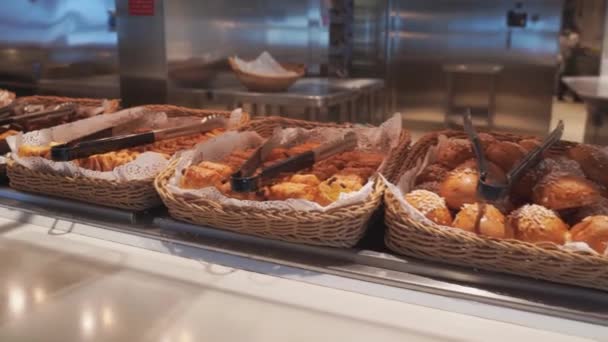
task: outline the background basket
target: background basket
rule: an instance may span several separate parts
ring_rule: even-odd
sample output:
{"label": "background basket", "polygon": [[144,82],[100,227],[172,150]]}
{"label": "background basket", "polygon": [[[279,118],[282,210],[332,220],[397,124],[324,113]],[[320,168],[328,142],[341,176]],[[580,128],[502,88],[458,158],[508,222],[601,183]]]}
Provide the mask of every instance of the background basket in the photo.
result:
{"label": "background basket", "polygon": [[[384,185],[379,179],[375,182],[373,191],[363,204],[350,205],[326,212],[312,212],[292,210],[264,210],[221,205],[215,202],[204,199],[193,200],[174,195],[167,188],[168,181],[174,173],[177,160],[155,179],[155,185],[171,216],[177,219],[201,225],[224,229],[246,234],[292,242],[323,246],[340,247],[352,247],[361,239],[366,230],[368,221],[381,203]],[[347,127],[352,125],[341,125],[330,123],[321,123],[275,117],[254,120],[240,130],[252,130],[263,136],[268,137],[276,127],[300,127],[309,129],[317,127]],[[404,156],[410,142],[409,132],[403,131],[398,146],[391,151],[388,157],[389,161],[381,171],[390,177],[396,158]]]}
{"label": "background basket", "polygon": [[[390,249],[400,254],[436,261],[494,271],[514,274],[563,283],[599,289],[608,290],[608,258],[585,252],[563,250],[553,243],[535,244],[512,239],[495,239],[468,233],[458,229],[446,229],[433,224],[425,224],[408,216],[402,208],[401,204],[392,192],[385,191],[385,220],[387,227],[385,242]],[[429,134],[420,139],[412,148],[399,174],[414,167],[418,161],[424,157],[431,146],[436,145],[439,135],[466,138],[464,132],[444,131]],[[557,156],[576,144],[567,142],[560,142],[549,153]],[[518,141],[524,137],[515,135],[494,133],[496,139],[508,141]]]}
{"label": "background basket", "polygon": [[293,76],[263,76],[258,74],[248,73],[241,70],[231,56],[228,60],[232,69],[241,83],[250,91],[259,92],[282,92],[286,90],[294,83],[305,74],[306,69],[304,65],[300,64],[281,64],[282,67],[289,71],[293,71],[297,74]]}
{"label": "background basket", "polygon": [[[54,173],[31,170],[14,162],[9,162],[7,169],[10,185],[14,189],[83,201],[90,203],[134,211],[139,211],[152,208],[161,205],[162,203],[154,187],[153,180],[144,180],[121,182],[81,177],[68,177]],[[165,112],[169,117],[184,116],[195,116],[204,117],[215,114],[229,116],[231,111],[220,111],[196,109],[167,105],[149,105],[145,106],[148,110]],[[241,124],[248,123],[248,114],[243,113]]]}

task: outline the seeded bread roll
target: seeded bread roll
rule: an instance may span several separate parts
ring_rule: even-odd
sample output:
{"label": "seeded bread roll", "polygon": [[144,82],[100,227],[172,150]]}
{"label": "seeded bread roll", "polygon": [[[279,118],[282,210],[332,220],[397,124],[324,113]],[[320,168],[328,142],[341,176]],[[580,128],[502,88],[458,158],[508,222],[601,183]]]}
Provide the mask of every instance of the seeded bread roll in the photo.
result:
{"label": "seeded bread roll", "polygon": [[553,242],[560,245],[564,244],[567,240],[568,230],[568,225],[560,219],[558,215],[551,210],[539,205],[531,204],[533,205],[526,205],[511,213],[507,220],[508,229],[512,230],[515,238],[523,241],[535,243],[542,242]]}
{"label": "seeded bread roll", "polygon": [[511,190],[511,196],[516,200],[523,202],[527,202],[532,201],[533,189],[545,176],[553,172],[559,172],[580,177],[584,177],[584,173],[577,162],[564,157],[545,158],[535,167],[527,171],[513,186]]}
{"label": "seeded bread roll", "polygon": [[465,204],[460,212],[456,216],[453,222],[452,226],[458,228],[471,232],[486,236],[497,238],[512,238],[513,234],[511,230],[508,230],[505,224],[505,216],[495,207],[493,205],[481,203],[476,203],[474,204]]}
{"label": "seeded bread roll", "polygon": [[436,194],[432,192],[424,190],[414,190],[404,196],[405,200],[430,220],[441,225],[450,225],[452,222],[452,216],[445,203],[445,200]]}
{"label": "seeded bread roll", "polygon": [[590,248],[603,255],[606,253],[608,245],[608,216],[591,216],[586,218],[572,228],[570,232],[572,241],[583,242],[587,243]]}

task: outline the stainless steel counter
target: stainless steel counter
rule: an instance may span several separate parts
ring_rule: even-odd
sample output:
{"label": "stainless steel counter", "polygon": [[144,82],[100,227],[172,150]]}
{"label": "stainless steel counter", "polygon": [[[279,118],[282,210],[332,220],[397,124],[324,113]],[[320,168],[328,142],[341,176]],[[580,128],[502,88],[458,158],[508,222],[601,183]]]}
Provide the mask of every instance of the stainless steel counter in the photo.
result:
{"label": "stainless steel counter", "polygon": [[[54,199],[22,193],[3,187],[0,191],[0,217],[28,223],[53,222],[48,233],[77,232],[92,237],[190,258],[197,258],[201,255],[216,255],[221,265],[285,277],[285,267],[293,267],[315,273],[346,278],[396,289],[412,290],[427,294],[510,309],[599,325],[608,326],[608,298],[603,292],[523,278],[450,266],[390,255],[380,244],[381,236],[368,235],[356,249],[333,249],[287,243],[246,236],[205,227],[200,227],[174,221],[161,211],[135,214],[112,209],[101,208],[67,200]],[[382,232],[382,226],[375,226],[371,231]]]}
{"label": "stainless steel counter", "polygon": [[585,103],[588,114],[585,126],[585,142],[602,145],[608,145],[608,132],[606,128],[608,127],[608,78],[604,78],[593,76],[582,76],[580,77],[566,77],[562,79]]}

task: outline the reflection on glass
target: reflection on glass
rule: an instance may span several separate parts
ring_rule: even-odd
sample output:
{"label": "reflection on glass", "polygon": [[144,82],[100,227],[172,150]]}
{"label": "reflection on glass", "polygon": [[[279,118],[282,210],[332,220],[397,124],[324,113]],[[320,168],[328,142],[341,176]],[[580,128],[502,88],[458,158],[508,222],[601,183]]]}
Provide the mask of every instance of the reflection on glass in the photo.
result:
{"label": "reflection on glass", "polygon": [[102,308],[102,322],[105,327],[109,327],[113,326],[115,320],[113,311],[110,306],[106,306]]}
{"label": "reflection on glass", "polygon": [[22,287],[13,285],[9,287],[8,294],[8,306],[11,313],[16,316],[22,314],[25,308],[26,301],[26,297],[25,292]]}
{"label": "reflection on glass", "polygon": [[33,296],[35,303],[42,303],[46,298],[46,293],[44,289],[40,287],[35,287],[33,290]]}
{"label": "reflection on glass", "polygon": [[81,326],[81,330],[84,336],[91,336],[94,334],[95,328],[95,319],[94,315],[91,310],[85,309],[81,314],[80,320]]}

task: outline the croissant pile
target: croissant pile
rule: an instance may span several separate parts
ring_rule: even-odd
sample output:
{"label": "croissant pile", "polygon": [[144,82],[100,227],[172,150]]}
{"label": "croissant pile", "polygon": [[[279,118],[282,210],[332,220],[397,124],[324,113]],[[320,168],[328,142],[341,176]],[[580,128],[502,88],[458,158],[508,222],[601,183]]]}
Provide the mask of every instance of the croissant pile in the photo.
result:
{"label": "croissant pile", "polygon": [[[534,243],[551,242],[562,245],[567,242],[585,242],[600,254],[607,253],[608,233],[608,153],[597,146],[587,145],[578,145],[559,156],[546,155],[536,167],[527,171],[511,189],[510,197],[499,203],[483,203],[477,196],[476,190],[479,174],[471,145],[468,140],[453,138],[438,146],[434,162],[426,166],[416,177],[414,189],[403,197],[407,202],[430,220],[438,224],[457,228],[481,235],[496,238],[512,238]],[[480,138],[488,163],[489,181],[506,182],[506,173],[533,148],[540,145],[540,140],[526,139],[516,143],[496,140],[493,136],[481,133]]]}
{"label": "croissant pile", "polygon": [[[259,201],[272,200],[303,199],[316,202],[325,206],[337,200],[341,193],[347,193],[359,190],[377,170],[383,159],[382,154],[357,151],[342,153],[316,163],[312,168],[293,174],[286,174],[279,177],[271,184],[254,193],[237,193],[232,191],[230,185],[230,176],[237,171],[240,167],[255,150],[236,150],[219,162],[204,161],[196,165],[190,166],[183,170],[180,182],[180,187],[188,189],[197,189],[213,186],[229,197]],[[316,142],[309,142],[289,148],[274,148],[264,162],[263,166],[268,166],[280,160],[311,150],[320,145]]]}

